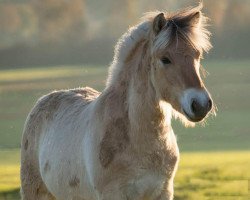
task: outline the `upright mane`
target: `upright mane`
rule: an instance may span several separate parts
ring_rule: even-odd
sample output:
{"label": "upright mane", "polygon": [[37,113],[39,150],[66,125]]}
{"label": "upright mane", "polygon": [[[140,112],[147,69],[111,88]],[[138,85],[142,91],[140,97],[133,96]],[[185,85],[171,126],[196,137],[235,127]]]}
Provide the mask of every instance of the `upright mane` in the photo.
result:
{"label": "upright mane", "polygon": [[142,22],[137,25],[132,27],[125,33],[124,33],[118,41],[115,47],[113,61],[109,69],[109,74],[107,82],[107,86],[111,85],[119,73],[123,67],[125,61],[134,47],[141,41],[148,38],[148,34],[150,29],[150,22],[151,21],[147,20]]}
{"label": "upright mane", "polygon": [[[206,29],[207,23],[207,19],[201,11],[203,6],[204,5],[200,4],[196,7],[183,9],[177,12],[169,13],[165,12],[164,16],[168,22],[163,28],[164,30],[159,33],[154,41],[152,41],[154,50],[165,48],[173,42],[176,42],[176,45],[178,45],[178,40],[181,38],[189,44],[200,53],[201,57],[204,51],[208,52],[212,46],[209,40],[210,38],[210,32]],[[150,40],[150,34],[152,33],[153,23],[154,18],[161,12],[159,11],[145,13],[145,14],[142,18],[142,22],[132,27],[120,38],[115,47],[113,62],[112,63],[109,70],[109,76],[107,82],[107,86],[111,85],[124,66],[124,63],[132,50],[140,41],[145,40]],[[190,18],[192,18],[196,15],[201,20],[196,25],[190,22]]]}

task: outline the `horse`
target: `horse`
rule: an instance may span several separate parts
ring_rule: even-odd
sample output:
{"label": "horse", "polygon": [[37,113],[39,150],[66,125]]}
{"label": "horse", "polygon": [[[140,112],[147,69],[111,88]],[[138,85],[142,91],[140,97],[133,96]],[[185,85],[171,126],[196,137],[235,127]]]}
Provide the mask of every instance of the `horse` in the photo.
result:
{"label": "horse", "polygon": [[210,37],[210,32],[206,29],[207,19],[202,12],[202,5],[198,6],[170,13],[156,12],[147,13],[141,22],[128,30],[119,40],[115,48],[114,58],[109,70],[106,86],[101,93],[89,87],[66,90],[55,91],[40,98],[29,114],[25,123],[21,148],[21,194],[23,200],[151,200],[172,200],[174,191],[173,184],[179,161],[179,151],[175,135],[171,126],[171,116],[178,116],[186,126],[191,126],[198,122],[204,121],[213,109],[213,101],[201,78],[200,72],[202,55],[211,48]]}

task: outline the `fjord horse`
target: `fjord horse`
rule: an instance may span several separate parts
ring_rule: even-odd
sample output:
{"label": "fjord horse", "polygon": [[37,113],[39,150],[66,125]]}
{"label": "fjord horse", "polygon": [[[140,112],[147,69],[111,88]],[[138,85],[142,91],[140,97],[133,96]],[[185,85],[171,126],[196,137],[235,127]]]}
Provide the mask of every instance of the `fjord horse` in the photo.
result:
{"label": "fjord horse", "polygon": [[116,45],[114,59],[109,71],[106,87],[102,93],[88,87],[69,90],[55,91],[39,99],[27,118],[23,135],[21,151],[21,191],[23,200],[134,200],[173,200],[173,182],[179,159],[179,152],[175,135],[171,126],[171,118],[173,114],[177,114],[189,125],[203,120],[213,108],[212,100],[200,76],[200,62],[203,52],[210,50],[209,33],[206,29],[206,20],[201,11],[201,6],[190,9],[186,9],[175,13],[149,13],[141,23],[129,29],[121,38]]}

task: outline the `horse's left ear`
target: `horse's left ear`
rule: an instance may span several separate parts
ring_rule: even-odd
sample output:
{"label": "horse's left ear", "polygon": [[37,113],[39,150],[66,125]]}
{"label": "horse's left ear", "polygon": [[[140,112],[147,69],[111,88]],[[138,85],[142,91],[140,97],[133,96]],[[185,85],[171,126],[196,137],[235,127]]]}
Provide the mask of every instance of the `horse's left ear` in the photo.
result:
{"label": "horse's left ear", "polygon": [[161,13],[159,14],[154,18],[153,23],[153,30],[156,36],[159,32],[160,32],[165,25],[167,21],[164,15],[164,13]]}
{"label": "horse's left ear", "polygon": [[188,19],[189,24],[193,26],[199,26],[201,22],[202,15],[201,11],[198,11],[189,15],[187,21]]}

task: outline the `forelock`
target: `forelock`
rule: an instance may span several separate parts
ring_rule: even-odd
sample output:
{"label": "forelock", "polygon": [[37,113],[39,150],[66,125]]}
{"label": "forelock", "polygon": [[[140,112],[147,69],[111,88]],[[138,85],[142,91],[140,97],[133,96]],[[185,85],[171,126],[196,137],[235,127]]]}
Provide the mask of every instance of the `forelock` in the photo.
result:
{"label": "forelock", "polygon": [[[205,17],[201,11],[203,5],[199,5],[198,7],[191,8],[187,8],[174,13],[166,13],[165,15],[167,22],[160,33],[154,38],[153,45],[153,51],[164,49],[172,43],[176,43],[177,46],[180,39],[181,39],[187,43],[187,44],[192,46],[195,50],[199,51],[202,56],[203,51],[208,52],[212,46],[210,42],[210,32],[206,29],[207,23],[208,18]],[[190,16],[191,16],[200,11],[200,23],[195,24],[190,24]],[[150,18],[152,18],[153,13],[150,13]],[[160,12],[157,12],[153,14],[155,16]]]}

